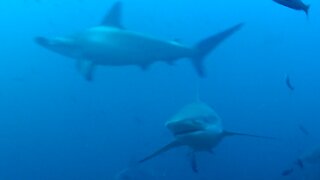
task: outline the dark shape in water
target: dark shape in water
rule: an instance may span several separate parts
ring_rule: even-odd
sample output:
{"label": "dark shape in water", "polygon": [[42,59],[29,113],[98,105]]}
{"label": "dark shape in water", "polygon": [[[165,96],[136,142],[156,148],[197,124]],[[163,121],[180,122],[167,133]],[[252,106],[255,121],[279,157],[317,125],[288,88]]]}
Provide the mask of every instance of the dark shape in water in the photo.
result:
{"label": "dark shape in water", "polygon": [[308,130],[302,125],[299,125],[299,128],[302,133],[307,136],[308,135],[310,134]]}
{"label": "dark shape in water", "polygon": [[193,171],[193,172],[198,173],[199,171],[198,172],[198,167],[197,162],[196,155],[193,151],[193,153],[191,153],[191,167]]}
{"label": "dark shape in water", "polygon": [[[290,175],[294,172],[294,168],[292,167],[289,169],[287,169],[282,172],[282,176],[286,176]],[[293,163],[296,165],[301,169],[304,169],[304,163],[303,162],[300,158],[298,159]]]}
{"label": "dark shape in water", "polygon": [[287,176],[293,173],[293,168],[289,168],[291,169],[284,170],[282,173],[282,176]]}
{"label": "dark shape in water", "polygon": [[304,164],[302,160],[302,159],[299,158],[296,162],[297,165],[302,169],[304,169]]}
{"label": "dark shape in water", "polygon": [[305,12],[308,17],[310,5],[307,5],[300,0],[272,0],[275,2],[282,5],[295,10],[301,10]]}
{"label": "dark shape in water", "polygon": [[314,147],[314,148],[307,151],[301,155],[298,159],[294,161],[293,166],[292,168],[287,170],[283,171],[282,175],[284,176],[291,175],[289,174],[293,173],[294,166],[296,166],[301,170],[305,169],[305,164],[319,164],[320,160],[320,146],[319,146]]}
{"label": "dark shape in water", "polygon": [[292,85],[291,80],[289,75],[286,75],[285,81],[288,88],[292,91],[296,88]]}

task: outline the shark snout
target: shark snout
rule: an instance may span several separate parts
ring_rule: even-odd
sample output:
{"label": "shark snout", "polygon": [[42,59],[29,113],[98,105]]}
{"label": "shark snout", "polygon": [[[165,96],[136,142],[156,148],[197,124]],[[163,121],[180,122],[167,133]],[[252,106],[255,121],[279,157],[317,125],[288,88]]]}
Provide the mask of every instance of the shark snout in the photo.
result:
{"label": "shark snout", "polygon": [[78,48],[77,44],[74,43],[73,39],[66,37],[56,37],[48,38],[41,36],[39,36],[34,38],[35,43],[48,50],[51,51],[55,52],[61,55],[73,58],[78,58]]}
{"label": "shark snout", "polygon": [[169,130],[175,135],[180,135],[185,134],[192,133],[205,130],[206,127],[202,124],[201,123],[197,123],[196,120],[192,120],[194,119],[190,120],[189,120],[177,122],[167,122],[166,125]]}
{"label": "shark snout", "polygon": [[47,47],[50,43],[49,39],[44,37],[42,37],[38,36],[40,37],[35,37],[34,41],[38,44],[42,46]]}

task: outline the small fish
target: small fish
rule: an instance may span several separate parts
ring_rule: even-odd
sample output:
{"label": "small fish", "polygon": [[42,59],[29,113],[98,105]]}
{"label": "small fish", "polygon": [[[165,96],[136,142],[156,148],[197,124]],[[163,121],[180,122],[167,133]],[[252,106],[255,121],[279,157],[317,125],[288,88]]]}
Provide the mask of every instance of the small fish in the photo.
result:
{"label": "small fish", "polygon": [[292,92],[295,88],[292,83],[289,75],[286,74],[286,76],[285,81],[288,88],[289,88]]}
{"label": "small fish", "polygon": [[308,16],[309,12],[310,5],[306,5],[306,4],[301,1],[303,0],[272,0],[275,2],[282,5],[292,9],[297,10],[304,11],[307,16]]}

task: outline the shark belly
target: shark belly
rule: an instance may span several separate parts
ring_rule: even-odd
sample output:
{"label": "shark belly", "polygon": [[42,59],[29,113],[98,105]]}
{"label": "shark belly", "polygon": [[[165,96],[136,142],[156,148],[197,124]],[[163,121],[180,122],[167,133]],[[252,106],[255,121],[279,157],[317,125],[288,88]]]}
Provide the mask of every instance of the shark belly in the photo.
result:
{"label": "shark belly", "polygon": [[192,55],[192,49],[173,42],[169,42],[163,41],[149,37],[123,30],[107,27],[97,27],[87,31],[79,41],[79,45],[80,43],[82,48],[83,57],[97,64],[102,65],[112,65],[116,66],[123,65],[142,65],[142,66],[151,64],[157,61],[173,61],[181,58],[188,57]]}

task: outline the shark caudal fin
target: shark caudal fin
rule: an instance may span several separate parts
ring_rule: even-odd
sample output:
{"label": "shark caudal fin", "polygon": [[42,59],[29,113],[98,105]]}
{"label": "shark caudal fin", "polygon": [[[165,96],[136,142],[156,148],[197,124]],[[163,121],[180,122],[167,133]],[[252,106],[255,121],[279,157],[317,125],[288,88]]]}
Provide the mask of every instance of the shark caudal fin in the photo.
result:
{"label": "shark caudal fin", "polygon": [[232,132],[228,131],[224,131],[224,136],[244,136],[256,138],[267,139],[277,139],[273,137],[264,136],[249,134],[244,133]]}
{"label": "shark caudal fin", "polygon": [[170,150],[171,149],[172,149],[181,145],[179,142],[175,141],[174,141],[170,143],[161,148],[150,155],[140,160],[138,163],[142,163],[147,161],[157,156]]}
{"label": "shark caudal fin", "polygon": [[226,30],[214,35],[207,38],[201,41],[194,47],[195,53],[192,58],[192,61],[195,68],[199,76],[203,77],[206,75],[203,64],[204,62],[205,57],[227,38],[236,32],[241,29],[241,27],[245,24],[241,23],[240,23]]}

